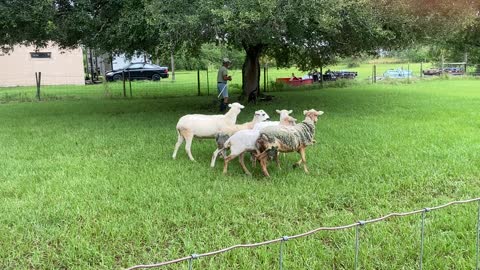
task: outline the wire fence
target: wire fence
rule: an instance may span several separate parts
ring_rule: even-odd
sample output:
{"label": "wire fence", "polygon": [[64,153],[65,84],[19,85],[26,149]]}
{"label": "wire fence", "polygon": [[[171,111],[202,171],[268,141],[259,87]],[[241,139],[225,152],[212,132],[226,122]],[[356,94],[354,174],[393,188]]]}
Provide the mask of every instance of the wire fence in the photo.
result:
{"label": "wire fence", "polygon": [[[0,103],[17,102],[43,101],[65,99],[73,99],[130,98],[147,98],[189,96],[217,96],[217,70],[211,69],[207,70],[175,71],[175,79],[171,72],[169,78],[163,78],[158,81],[144,80],[130,80],[126,73],[123,81],[108,82],[103,80],[92,83],[84,78],[67,74],[38,72],[31,74],[31,78],[17,78],[13,85],[30,85],[28,86],[20,86],[0,87]],[[358,76],[343,80],[328,75],[329,69],[324,68],[319,80],[312,80],[312,73],[301,72],[294,68],[288,69],[282,69],[262,67],[260,71],[259,86],[260,93],[297,89],[307,87],[335,86],[339,87],[349,85],[348,81],[352,81],[371,83],[393,80],[413,80],[429,78],[441,78],[440,74],[432,75],[423,75],[424,71],[432,67],[428,64],[415,63],[417,64],[384,64],[366,65],[355,68],[346,68],[346,70],[356,72]],[[229,95],[233,97],[240,96],[242,92],[242,70],[230,70],[233,79],[228,86]],[[480,78],[480,69],[472,66],[460,76],[450,75],[456,77],[475,77]],[[298,77],[301,81],[288,82],[292,76]],[[342,67],[334,67],[331,72],[342,70]],[[444,72],[443,76],[448,76]]]}
{"label": "wire fence", "polygon": [[470,203],[474,202],[478,202],[478,207],[476,233],[476,252],[475,256],[476,260],[476,270],[480,270],[480,197],[478,198],[456,201],[454,201],[438,206],[400,213],[393,213],[377,218],[363,221],[359,221],[348,225],[333,227],[322,227],[303,233],[291,236],[285,236],[275,239],[257,243],[247,244],[239,244],[218,250],[199,254],[195,254],[172,260],[151,264],[136,265],[128,268],[127,270],[155,268],[187,261],[189,270],[193,269],[193,264],[194,260],[204,257],[208,257],[231,251],[235,249],[244,248],[253,248],[276,243],[280,243],[278,262],[279,264],[278,269],[283,270],[283,263],[284,243],[287,241],[308,236],[321,231],[334,231],[345,230],[355,228],[355,243],[354,270],[358,269],[358,264],[360,245],[360,238],[361,228],[369,224],[384,221],[393,217],[403,217],[417,214],[421,214],[421,221],[420,246],[418,262],[418,269],[422,270],[423,266],[425,229],[425,221],[427,213],[433,211],[438,210],[453,205]]}

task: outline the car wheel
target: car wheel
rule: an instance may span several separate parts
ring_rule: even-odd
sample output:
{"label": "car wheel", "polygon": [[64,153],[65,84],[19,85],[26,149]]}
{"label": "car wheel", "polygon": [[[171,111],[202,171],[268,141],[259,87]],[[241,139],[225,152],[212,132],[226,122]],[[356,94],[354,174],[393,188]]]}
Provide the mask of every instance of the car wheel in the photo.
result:
{"label": "car wheel", "polygon": [[155,74],[152,76],[152,80],[155,81],[159,81],[161,78],[159,74]]}
{"label": "car wheel", "polygon": [[122,75],[118,74],[117,74],[113,76],[113,81],[117,81],[122,80]]}

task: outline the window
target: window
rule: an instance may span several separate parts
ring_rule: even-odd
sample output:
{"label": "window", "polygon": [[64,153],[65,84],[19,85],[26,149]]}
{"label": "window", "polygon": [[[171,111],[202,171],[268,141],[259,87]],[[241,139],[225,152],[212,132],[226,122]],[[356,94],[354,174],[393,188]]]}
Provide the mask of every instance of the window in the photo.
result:
{"label": "window", "polygon": [[142,63],[138,63],[130,65],[127,69],[137,69],[142,68],[144,64]]}
{"label": "window", "polygon": [[145,64],[145,68],[150,69],[156,69],[159,68],[155,65],[149,64]]}
{"label": "window", "polygon": [[51,52],[30,52],[31,58],[51,58]]}

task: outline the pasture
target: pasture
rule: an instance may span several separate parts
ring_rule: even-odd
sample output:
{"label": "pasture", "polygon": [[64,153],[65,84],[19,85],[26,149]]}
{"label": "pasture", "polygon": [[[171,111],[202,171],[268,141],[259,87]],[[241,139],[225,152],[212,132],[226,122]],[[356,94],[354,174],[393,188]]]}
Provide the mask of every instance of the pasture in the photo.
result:
{"label": "pasture", "polygon": [[[298,160],[298,154],[292,153],[281,159],[283,167],[280,171],[271,163],[269,169],[272,178],[263,178],[259,165],[252,170],[253,177],[245,177],[236,160],[230,163],[228,176],[222,174],[222,160],[218,160],[216,169],[208,166],[215,147],[213,140],[193,140],[192,152],[197,162],[189,161],[182,146],[176,160],[170,159],[176,139],[175,124],[180,116],[190,113],[216,113],[212,96],[165,95],[158,98],[105,98],[89,99],[74,95],[72,99],[41,102],[7,103],[0,106],[0,269],[119,269],[138,264],[158,262],[226,247],[234,244],[257,242],[303,232],[322,226],[344,225],[394,212],[406,211],[442,204],[453,200],[479,197],[480,187],[480,81],[472,79],[426,80],[410,84],[358,84],[345,88],[329,88],[274,92],[274,102],[246,106],[239,116],[238,122],[250,121],[256,109],[264,109],[276,120],[275,109],[292,109],[294,117],[300,120],[304,109],[316,108],[325,112],[317,124],[316,144],[306,149],[310,175],[289,165]],[[475,248],[478,204],[452,207],[426,214],[424,269],[472,269],[475,265]],[[362,227],[359,263],[362,269],[414,269],[418,262],[420,226],[420,216],[413,216]],[[284,269],[353,269],[355,230],[338,232],[323,232],[304,238],[285,242]],[[214,257],[196,260],[193,269],[275,269],[278,265],[278,244],[249,250],[237,250]],[[187,264],[178,264],[164,269],[187,269]]]}

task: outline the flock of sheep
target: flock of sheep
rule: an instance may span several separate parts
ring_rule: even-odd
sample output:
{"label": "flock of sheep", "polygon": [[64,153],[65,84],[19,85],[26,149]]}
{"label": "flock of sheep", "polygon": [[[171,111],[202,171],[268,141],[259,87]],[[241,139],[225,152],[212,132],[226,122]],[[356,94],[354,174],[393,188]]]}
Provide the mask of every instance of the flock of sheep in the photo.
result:
{"label": "flock of sheep", "polygon": [[[179,148],[185,140],[185,148],[190,160],[194,161],[191,151],[192,138],[216,138],[217,148],[212,155],[211,167],[215,166],[216,157],[220,154],[224,157],[224,166],[223,173],[227,172],[229,162],[238,156],[242,168],[246,174],[251,175],[244,162],[244,154],[249,151],[254,158],[254,162],[259,159],[264,175],[268,177],[267,163],[269,159],[275,159],[279,167],[278,153],[298,152],[302,157],[295,165],[299,166],[303,163],[304,171],[308,173],[305,155],[305,148],[314,143],[315,127],[318,117],[324,113],[313,109],[304,111],[305,119],[300,123],[296,124],[296,120],[290,116],[292,110],[276,110],[280,115],[280,121],[266,121],[270,118],[265,111],[261,110],[256,111],[252,121],[242,124],[236,124],[237,117],[244,106],[238,103],[231,103],[228,112],[223,115],[188,114],[180,118],[176,126],[178,138],[172,157],[175,159]],[[230,154],[226,155],[228,149]]]}

